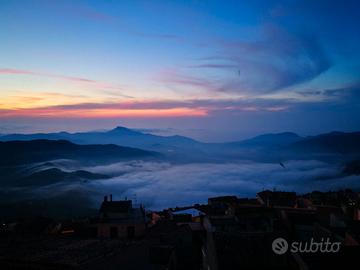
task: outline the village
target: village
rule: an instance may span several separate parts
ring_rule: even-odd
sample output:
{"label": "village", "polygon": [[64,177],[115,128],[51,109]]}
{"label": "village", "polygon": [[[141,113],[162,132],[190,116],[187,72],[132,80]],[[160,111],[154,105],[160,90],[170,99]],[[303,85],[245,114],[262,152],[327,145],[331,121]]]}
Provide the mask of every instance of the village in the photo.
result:
{"label": "village", "polygon": [[[330,192],[314,192],[301,195],[291,192],[265,190],[258,193],[256,198],[239,198],[235,196],[224,196],[209,198],[207,204],[196,204],[191,206],[170,208],[159,211],[150,211],[128,199],[114,200],[113,195],[105,196],[99,208],[98,217],[92,217],[58,221],[44,217],[38,217],[8,221],[2,221],[0,231],[0,269],[170,269],[301,269],[322,269],[327,266],[331,269],[340,264],[355,262],[360,252],[360,193],[349,190]],[[335,252],[293,252],[289,250],[280,254],[274,247],[274,239],[284,239],[288,243],[324,242],[339,243],[339,249]]]}

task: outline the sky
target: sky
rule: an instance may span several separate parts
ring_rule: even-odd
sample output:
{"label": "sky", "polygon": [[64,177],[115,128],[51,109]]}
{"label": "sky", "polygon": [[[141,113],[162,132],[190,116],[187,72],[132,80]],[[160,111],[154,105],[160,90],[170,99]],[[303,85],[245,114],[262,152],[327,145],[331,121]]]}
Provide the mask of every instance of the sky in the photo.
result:
{"label": "sky", "polygon": [[38,132],[104,130],[120,125],[132,128],[160,130],[162,134],[182,134],[204,141],[226,141],[242,139],[263,133],[292,131],[304,136],[333,131],[360,131],[360,34],[360,2],[347,0],[337,1],[300,1],[296,0],[276,1],[209,1],[205,0],[181,1],[100,1],[0,0],[0,133],[29,133]]}

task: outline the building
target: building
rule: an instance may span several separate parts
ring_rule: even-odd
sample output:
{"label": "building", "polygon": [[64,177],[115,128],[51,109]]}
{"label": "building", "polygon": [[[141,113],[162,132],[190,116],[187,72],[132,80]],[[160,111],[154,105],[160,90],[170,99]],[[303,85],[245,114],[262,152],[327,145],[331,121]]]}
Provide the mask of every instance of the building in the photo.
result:
{"label": "building", "polygon": [[295,192],[274,191],[266,190],[261,192],[260,192],[256,195],[260,203],[268,207],[278,206],[285,207],[293,207],[296,205],[296,201],[297,197]]}
{"label": "building", "polygon": [[202,236],[203,230],[200,223],[192,222],[186,223],[179,223],[174,220],[167,219],[169,220],[163,220],[159,222],[154,226],[149,229],[146,239],[149,244],[149,260],[153,267],[149,269],[172,269],[183,270],[200,269],[202,264],[201,261],[201,252]]}
{"label": "building", "polygon": [[112,201],[112,195],[110,195],[110,200],[105,196],[100,208],[100,215],[98,221],[96,225],[97,231],[97,236],[101,238],[126,238],[130,239],[143,236],[145,233],[146,226],[145,217],[145,212],[142,206],[138,207],[134,207],[131,200]]}
{"label": "building", "polygon": [[202,255],[203,269],[217,270],[226,269],[292,269],[292,263],[287,256],[278,256],[274,254],[271,248],[271,244],[274,239],[278,237],[284,237],[283,232],[276,227],[278,217],[275,209],[268,208],[254,205],[255,206],[245,206],[236,208],[235,213],[231,215],[215,216],[205,216],[203,220],[203,225],[206,232],[202,248]]}

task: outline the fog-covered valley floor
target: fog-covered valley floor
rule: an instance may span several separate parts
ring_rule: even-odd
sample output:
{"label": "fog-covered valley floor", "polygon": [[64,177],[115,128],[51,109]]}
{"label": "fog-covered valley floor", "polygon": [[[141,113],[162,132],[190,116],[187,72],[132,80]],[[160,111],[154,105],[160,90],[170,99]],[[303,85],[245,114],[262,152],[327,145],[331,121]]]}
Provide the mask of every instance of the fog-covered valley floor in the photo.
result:
{"label": "fog-covered valley floor", "polygon": [[87,189],[103,193],[113,193],[119,196],[133,197],[135,193],[139,201],[152,208],[160,208],[206,202],[207,198],[215,196],[233,194],[243,197],[254,197],[260,190],[269,189],[295,191],[300,193],[315,190],[332,190],[349,187],[360,188],[360,176],[345,176],[341,174],[341,167],[314,160],[301,161],[293,160],[285,163],[283,168],[279,163],[259,163],[248,161],[240,161],[232,163],[216,164],[201,163],[193,164],[172,165],[168,163],[158,163],[142,162],[120,163],[90,168],[88,170],[97,173],[114,175],[111,179],[92,181],[85,185]]}
{"label": "fog-covered valley floor", "polygon": [[[68,181],[60,181],[55,183],[29,187],[15,187],[3,188],[3,192],[23,194],[24,198],[33,199],[66,198],[71,201],[74,197],[86,199],[89,209],[98,207],[104,195],[112,193],[115,199],[132,199],[144,204],[147,208],[158,209],[206,202],[207,198],[215,196],[233,194],[242,197],[254,197],[257,192],[266,189],[273,189],[299,192],[304,193],[314,190],[326,191],[347,188],[360,189],[360,176],[354,175],[344,175],[342,166],[315,160],[291,160],[281,163],[262,163],[250,161],[237,161],[226,163],[201,163],[173,164],[166,162],[145,161],[137,160],[120,162],[98,166],[85,166],[69,160],[61,160],[38,164],[30,170],[47,171],[55,167],[64,172],[86,171],[101,177],[97,179],[80,179]],[[102,175],[107,176],[101,179]]]}
{"label": "fog-covered valley floor", "polygon": [[[360,191],[360,133],[346,133],[336,132],[304,138],[292,133],[269,134],[256,137],[245,141],[217,144],[207,144],[180,137],[162,137],[140,133],[122,128],[118,128],[109,132],[101,133],[68,134],[70,141],[61,139],[53,140],[47,139],[48,134],[32,135],[28,137],[10,136],[11,141],[0,142],[0,212],[3,216],[42,215],[58,217],[67,216],[82,216],[96,215],[104,195],[113,194],[114,199],[132,199],[136,203],[142,203],[149,209],[160,209],[206,202],[208,198],[221,195],[236,195],[240,197],[255,197],[257,192],[267,189],[273,190],[294,191],[300,194],[315,190],[324,191],[332,191],[350,188]],[[73,142],[80,138],[87,141],[83,144]],[[98,144],[88,144],[97,139]]]}

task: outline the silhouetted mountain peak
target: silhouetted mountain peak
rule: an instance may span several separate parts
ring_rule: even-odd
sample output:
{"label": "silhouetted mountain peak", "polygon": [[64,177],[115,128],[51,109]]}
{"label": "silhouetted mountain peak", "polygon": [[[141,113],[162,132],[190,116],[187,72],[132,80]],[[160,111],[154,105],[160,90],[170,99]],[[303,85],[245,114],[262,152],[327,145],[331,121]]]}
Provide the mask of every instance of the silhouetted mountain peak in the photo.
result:
{"label": "silhouetted mountain peak", "polygon": [[107,132],[108,133],[113,134],[130,135],[142,135],[143,133],[124,127],[120,126],[117,126],[117,127]]}
{"label": "silhouetted mountain peak", "polygon": [[71,133],[64,131],[62,131],[57,134],[61,135],[68,135]]}

